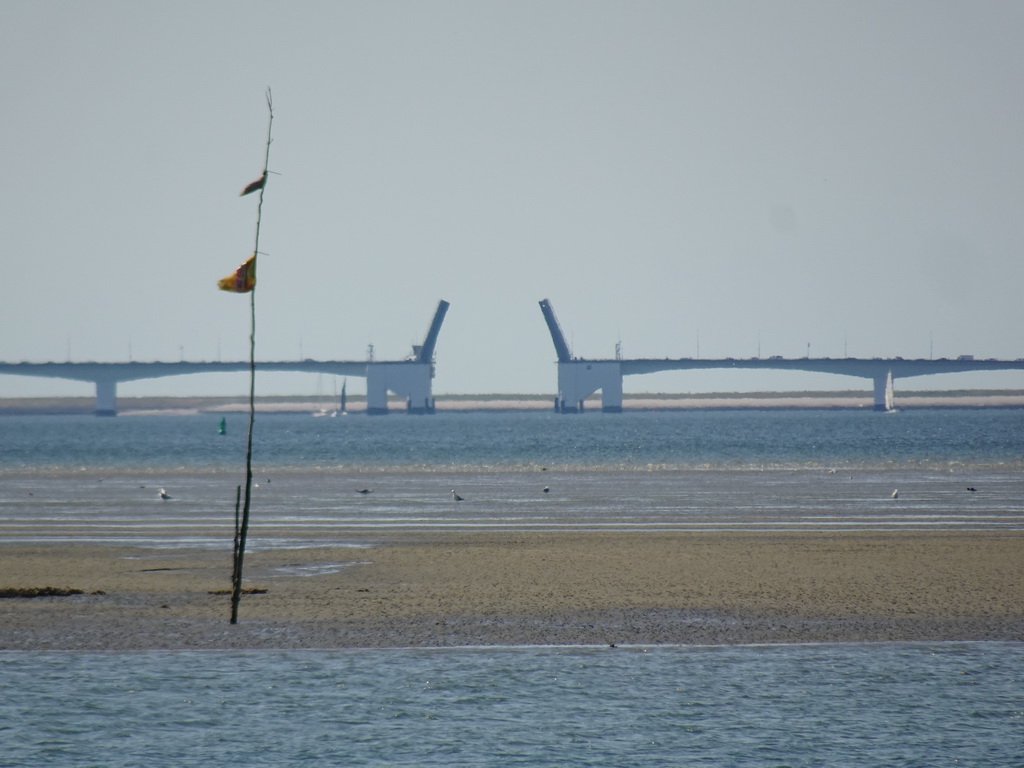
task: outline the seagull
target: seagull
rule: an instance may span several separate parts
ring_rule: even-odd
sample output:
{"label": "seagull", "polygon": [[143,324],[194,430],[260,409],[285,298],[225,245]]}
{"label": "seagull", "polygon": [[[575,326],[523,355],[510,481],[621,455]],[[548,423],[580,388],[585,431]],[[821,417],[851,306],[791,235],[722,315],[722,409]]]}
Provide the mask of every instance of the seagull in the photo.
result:
{"label": "seagull", "polygon": [[452,498],[454,502],[459,502],[464,500],[464,497],[460,496],[453,488],[452,492]]}
{"label": "seagull", "polygon": [[373,490],[366,488],[362,488],[355,491],[358,493],[364,495],[370,494]]}
{"label": "seagull", "polygon": [[891,493],[891,498],[896,499],[900,498],[899,497],[899,493],[898,489],[896,489]]}
{"label": "seagull", "polygon": [[159,491],[159,498],[163,500],[169,500],[173,498],[165,489],[161,488]]}

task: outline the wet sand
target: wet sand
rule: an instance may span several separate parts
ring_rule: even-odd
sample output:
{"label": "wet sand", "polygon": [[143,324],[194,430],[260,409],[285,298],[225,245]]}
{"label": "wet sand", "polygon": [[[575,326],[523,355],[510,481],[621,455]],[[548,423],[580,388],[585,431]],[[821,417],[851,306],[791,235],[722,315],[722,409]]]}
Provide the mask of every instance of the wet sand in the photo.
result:
{"label": "wet sand", "polygon": [[85,595],[0,599],[0,649],[149,649],[417,647],[568,644],[713,644],[847,641],[1024,640],[1024,534],[1008,532],[822,534],[610,533],[408,535],[388,542],[368,541],[365,548],[307,549],[250,553],[246,559],[246,586],[269,590],[242,598],[239,625],[229,625],[229,596],[209,593],[229,587],[230,554],[223,552],[24,545],[5,547],[0,574],[0,588],[56,586],[82,589]]}

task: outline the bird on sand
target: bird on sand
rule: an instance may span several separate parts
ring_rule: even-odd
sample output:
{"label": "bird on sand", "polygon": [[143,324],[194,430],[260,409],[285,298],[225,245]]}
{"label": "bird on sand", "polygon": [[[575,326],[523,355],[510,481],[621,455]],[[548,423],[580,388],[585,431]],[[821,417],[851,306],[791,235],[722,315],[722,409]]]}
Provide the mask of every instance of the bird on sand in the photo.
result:
{"label": "bird on sand", "polygon": [[173,498],[165,489],[161,488],[159,491],[159,498],[163,500],[169,500]]}
{"label": "bird on sand", "polygon": [[452,493],[452,497],[453,501],[458,502],[463,501],[464,497],[460,496],[456,491],[454,488],[451,493]]}
{"label": "bird on sand", "polygon": [[899,497],[899,493],[898,489],[896,489],[891,493],[891,498],[896,499],[900,498]]}

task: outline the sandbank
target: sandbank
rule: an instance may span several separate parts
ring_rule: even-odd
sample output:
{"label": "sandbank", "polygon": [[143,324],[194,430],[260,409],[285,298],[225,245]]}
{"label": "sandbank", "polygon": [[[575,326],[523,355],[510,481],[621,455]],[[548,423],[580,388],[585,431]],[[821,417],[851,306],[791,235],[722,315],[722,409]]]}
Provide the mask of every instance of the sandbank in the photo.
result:
{"label": "sandbank", "polygon": [[268,591],[242,597],[239,624],[229,625],[229,596],[210,593],[228,588],[231,555],[225,552],[113,548],[81,545],[19,545],[5,547],[0,588],[60,586],[84,590],[80,596],[0,599],[0,650],[259,649],[580,644],[721,644],[856,641],[921,641],[976,640],[1024,641],[1024,534],[1016,532],[770,533],[615,533],[410,534],[387,541],[366,540],[366,547],[281,550],[247,554],[246,585]]}

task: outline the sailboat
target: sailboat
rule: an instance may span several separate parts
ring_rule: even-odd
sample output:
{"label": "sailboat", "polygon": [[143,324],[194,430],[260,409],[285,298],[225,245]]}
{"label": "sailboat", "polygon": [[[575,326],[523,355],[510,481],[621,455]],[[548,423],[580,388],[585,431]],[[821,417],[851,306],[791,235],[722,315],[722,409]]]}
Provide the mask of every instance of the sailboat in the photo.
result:
{"label": "sailboat", "polygon": [[[327,416],[334,417],[338,414],[336,410],[328,410],[328,407],[321,406],[319,409],[311,414],[315,417],[323,417]],[[322,380],[322,376],[321,379],[318,383],[318,397],[321,388]]]}

